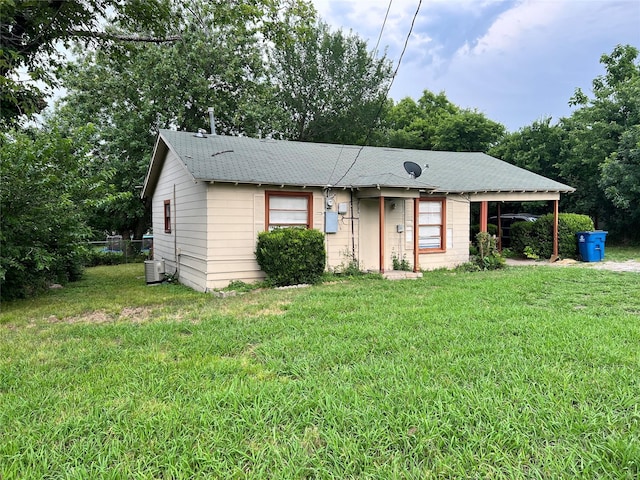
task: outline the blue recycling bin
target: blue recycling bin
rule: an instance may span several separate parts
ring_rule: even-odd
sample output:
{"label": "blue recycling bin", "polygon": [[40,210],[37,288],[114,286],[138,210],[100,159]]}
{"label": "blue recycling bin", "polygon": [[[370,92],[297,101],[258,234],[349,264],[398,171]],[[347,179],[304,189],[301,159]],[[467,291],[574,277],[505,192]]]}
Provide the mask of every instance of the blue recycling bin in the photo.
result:
{"label": "blue recycling bin", "polygon": [[577,232],[578,245],[579,251],[582,261],[587,262],[597,262],[603,260],[605,255],[605,241],[608,231],[591,231],[589,232]]}

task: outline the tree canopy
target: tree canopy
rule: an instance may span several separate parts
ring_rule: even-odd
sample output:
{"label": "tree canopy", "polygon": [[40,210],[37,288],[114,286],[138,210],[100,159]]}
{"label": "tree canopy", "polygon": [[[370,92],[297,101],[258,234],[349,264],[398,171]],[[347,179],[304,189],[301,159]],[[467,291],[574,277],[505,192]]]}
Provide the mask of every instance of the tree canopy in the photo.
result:
{"label": "tree canopy", "polygon": [[282,137],[292,140],[355,144],[363,144],[374,126],[385,99],[391,76],[391,64],[385,57],[377,58],[367,50],[367,43],[355,35],[338,31],[332,32],[326,23],[320,21],[312,27],[298,30],[293,38],[272,52],[273,62],[272,71],[276,103],[282,110],[281,114],[284,119]]}
{"label": "tree canopy", "polygon": [[557,178],[559,176],[558,165],[559,158],[564,154],[564,144],[563,129],[551,124],[551,118],[547,117],[535,121],[529,126],[525,126],[518,131],[507,134],[497,145],[490,149],[490,154],[526,169]]}
{"label": "tree canopy", "polygon": [[561,119],[556,125],[551,125],[549,119],[541,120],[506,137],[489,152],[498,157],[576,187],[576,192],[563,198],[562,207],[569,211],[591,215],[599,228],[607,228],[615,238],[637,240],[640,236],[637,226],[640,215],[640,175],[638,133],[640,122],[640,63],[638,59],[638,49],[628,45],[617,45],[610,54],[602,54],[600,61],[606,71],[592,81],[592,98],[577,88],[569,103],[576,108],[569,117]]}
{"label": "tree canopy", "polygon": [[[80,41],[85,45],[96,39],[104,43],[114,41],[143,42],[164,42],[179,39],[179,32],[172,31],[171,0],[153,0],[137,1],[115,0],[43,1],[38,0],[10,1],[0,2],[0,102],[2,106],[0,120],[4,125],[14,125],[36,113],[42,112],[46,105],[46,93],[36,81],[47,87],[57,86],[55,70],[64,61],[65,51],[74,42]],[[118,24],[133,33],[127,35],[111,30],[105,30],[103,25]]]}
{"label": "tree canopy", "polygon": [[149,226],[144,207],[139,198],[139,187],[143,182],[155,137],[159,128],[173,128],[192,131],[209,128],[208,107],[214,107],[217,133],[255,135],[271,133],[282,119],[274,107],[275,103],[264,55],[265,48],[289,41],[290,30],[284,25],[306,28],[308,15],[314,13],[309,5],[301,1],[244,1],[233,4],[200,0],[185,7],[177,2],[173,16],[180,19],[181,39],[170,43],[118,43],[88,51],[61,71],[62,82],[68,92],[56,113],[59,122],[74,126],[90,123],[96,125],[100,138],[99,149],[101,162],[94,167],[113,171],[110,194],[96,208],[90,220],[96,230],[119,231],[139,238]]}
{"label": "tree canopy", "polygon": [[[640,63],[638,63],[638,51],[635,47],[618,45],[611,54],[603,54],[600,60],[606,71],[592,81],[593,98],[589,98],[579,88],[570,101],[577,107],[569,119],[563,119],[562,126],[566,133],[570,147],[560,166],[560,172],[577,190],[574,196],[575,208],[591,215],[609,228],[616,228],[616,218],[620,215],[611,199],[616,196],[610,188],[608,196],[606,186],[614,177],[604,179],[604,190],[601,179],[602,167],[609,157],[609,172],[613,171],[612,165],[623,160],[615,154],[621,146],[621,141],[626,132],[640,124]],[[636,177],[636,181],[640,181],[640,177]]]}
{"label": "tree canopy", "polygon": [[392,147],[434,150],[467,151],[486,151],[500,140],[505,132],[504,126],[487,118],[484,114],[474,110],[460,108],[448,100],[444,92],[436,94],[425,89],[422,97],[416,101],[407,97],[394,104],[388,105],[382,118],[377,140],[378,144]]}

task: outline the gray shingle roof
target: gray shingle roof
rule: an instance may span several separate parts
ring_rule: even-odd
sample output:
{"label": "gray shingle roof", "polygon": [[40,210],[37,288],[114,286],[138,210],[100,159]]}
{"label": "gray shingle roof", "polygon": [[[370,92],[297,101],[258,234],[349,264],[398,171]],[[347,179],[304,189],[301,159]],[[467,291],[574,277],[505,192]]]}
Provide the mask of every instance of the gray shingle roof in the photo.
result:
{"label": "gray shingle roof", "polygon": [[[571,187],[512,165],[483,153],[426,151],[375,147],[364,147],[259,139],[244,137],[206,135],[203,139],[189,132],[160,130],[160,139],[181,158],[186,168],[196,180],[276,185],[368,187],[372,186],[427,189],[436,192],[492,192],[515,191],[534,192],[538,191],[561,192],[574,191]],[[405,171],[403,165],[405,161],[411,161],[423,166],[423,174],[417,179],[411,178]]]}

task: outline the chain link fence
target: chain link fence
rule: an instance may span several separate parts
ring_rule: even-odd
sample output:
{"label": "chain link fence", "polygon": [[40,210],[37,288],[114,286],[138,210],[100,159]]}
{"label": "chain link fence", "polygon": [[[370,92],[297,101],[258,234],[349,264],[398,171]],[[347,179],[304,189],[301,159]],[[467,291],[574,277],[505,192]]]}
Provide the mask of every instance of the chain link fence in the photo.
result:
{"label": "chain link fence", "polygon": [[151,258],[153,253],[153,237],[149,235],[145,235],[142,240],[125,240],[118,234],[113,236],[108,236],[106,240],[102,241],[94,241],[88,242],[87,266],[110,265],[132,263],[141,263]]}

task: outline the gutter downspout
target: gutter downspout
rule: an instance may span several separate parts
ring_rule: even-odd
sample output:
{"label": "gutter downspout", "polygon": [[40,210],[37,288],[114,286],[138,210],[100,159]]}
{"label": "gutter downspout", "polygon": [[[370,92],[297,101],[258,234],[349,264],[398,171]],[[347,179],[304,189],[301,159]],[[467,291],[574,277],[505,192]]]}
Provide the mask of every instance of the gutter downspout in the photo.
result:
{"label": "gutter downspout", "polygon": [[178,279],[180,276],[179,272],[180,268],[180,263],[179,252],[177,244],[177,215],[176,192],[176,186],[177,185],[173,184],[173,200],[174,210],[173,214],[174,224],[173,228],[174,242],[174,256],[176,264],[176,269],[175,274]]}

